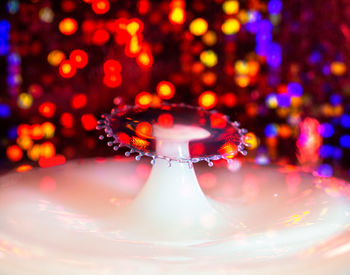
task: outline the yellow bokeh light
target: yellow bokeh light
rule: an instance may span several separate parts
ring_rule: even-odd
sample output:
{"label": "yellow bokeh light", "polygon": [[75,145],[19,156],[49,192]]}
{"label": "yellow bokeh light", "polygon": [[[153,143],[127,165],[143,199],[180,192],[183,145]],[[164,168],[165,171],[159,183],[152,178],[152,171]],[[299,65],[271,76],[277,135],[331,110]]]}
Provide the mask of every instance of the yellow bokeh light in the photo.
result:
{"label": "yellow bokeh light", "polygon": [[18,108],[19,106],[22,109],[28,109],[32,106],[33,100],[33,96],[27,93],[20,93],[17,99]]}
{"label": "yellow bokeh light", "polygon": [[193,35],[198,36],[204,35],[207,31],[208,29],[208,25],[207,21],[202,18],[197,18],[190,23],[189,28],[190,31]]}
{"label": "yellow bokeh light", "polygon": [[210,109],[216,106],[217,102],[217,97],[215,93],[211,91],[204,91],[200,96],[198,100],[201,107],[205,109]]}
{"label": "yellow bokeh light", "polygon": [[62,68],[62,72],[65,74],[71,73],[69,72],[72,70],[72,66],[70,64],[66,63],[64,64],[63,64]]}
{"label": "yellow bokeh light", "polygon": [[177,24],[183,24],[185,21],[186,17],[185,10],[177,7],[177,8],[172,9],[169,14],[169,18],[170,22]]}
{"label": "yellow bokeh light", "polygon": [[137,22],[134,21],[130,23],[126,26],[126,29],[129,33],[132,37],[133,36],[138,32],[140,28],[140,24]]}
{"label": "yellow bokeh light", "polygon": [[47,158],[52,158],[55,154],[55,149],[54,145],[50,142],[46,142],[42,144],[41,143],[40,150],[40,157]]}
{"label": "yellow bokeh light", "polygon": [[247,75],[249,73],[249,69],[248,64],[246,61],[239,60],[235,62],[235,73],[241,75]]}
{"label": "yellow bokeh light", "polygon": [[228,18],[230,19],[225,20],[221,27],[223,33],[227,35],[231,35],[237,33],[240,29],[240,23],[237,19],[233,18]]}
{"label": "yellow bokeh light", "polygon": [[208,67],[212,67],[216,65],[218,60],[217,56],[215,52],[211,50],[206,50],[208,51],[203,51],[200,55],[200,59],[203,64]]}
{"label": "yellow bokeh light", "polygon": [[34,145],[31,149],[27,151],[27,154],[28,158],[34,161],[35,161],[39,160],[41,151],[40,145],[36,144],[37,145]]}
{"label": "yellow bokeh light", "polygon": [[252,150],[256,149],[258,147],[259,143],[257,136],[254,133],[250,132],[245,135],[245,143],[248,144],[248,145],[247,149]]}
{"label": "yellow bokeh light", "polygon": [[54,136],[55,132],[55,127],[53,123],[49,122],[46,122],[41,125],[41,127],[45,138],[52,138]]}
{"label": "yellow bokeh light", "polygon": [[225,13],[226,14],[230,15],[235,14],[237,14],[239,10],[239,2],[236,0],[228,0],[223,3],[222,8]]}

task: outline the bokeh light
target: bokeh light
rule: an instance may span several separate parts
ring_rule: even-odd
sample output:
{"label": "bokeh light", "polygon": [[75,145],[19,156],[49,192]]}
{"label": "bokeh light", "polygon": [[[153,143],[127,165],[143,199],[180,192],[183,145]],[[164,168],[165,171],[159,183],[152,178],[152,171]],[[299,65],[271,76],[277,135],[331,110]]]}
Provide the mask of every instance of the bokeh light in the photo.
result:
{"label": "bokeh light", "polygon": [[206,20],[202,18],[197,18],[190,23],[189,28],[190,32],[194,35],[196,36],[200,36],[206,33],[208,29],[208,24]]}
{"label": "bokeh light", "polygon": [[217,103],[217,97],[215,93],[211,91],[206,91],[202,93],[199,98],[199,104],[202,108],[206,109],[210,109],[215,107]]}
{"label": "bokeh light", "polygon": [[63,18],[65,19],[61,20],[58,27],[61,33],[65,35],[70,35],[74,34],[77,30],[78,25],[76,20],[72,18]]}

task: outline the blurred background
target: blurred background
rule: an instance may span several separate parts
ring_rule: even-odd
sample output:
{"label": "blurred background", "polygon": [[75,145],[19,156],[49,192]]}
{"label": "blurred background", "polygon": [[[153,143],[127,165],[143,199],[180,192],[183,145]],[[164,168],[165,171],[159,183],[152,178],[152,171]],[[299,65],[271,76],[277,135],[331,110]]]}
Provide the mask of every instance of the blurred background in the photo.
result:
{"label": "blurred background", "polygon": [[349,76],[350,56],[350,2],[345,0],[268,0],[231,0],[193,1],[175,0],[161,1],[139,0],[132,1],[110,0],[26,0],[3,0],[0,7],[0,173],[16,168],[19,172],[38,167],[61,165],[70,159],[113,156],[117,154],[98,139],[99,133],[95,128],[100,115],[125,104],[134,104],[142,106],[157,106],[163,102],[179,103],[183,102],[210,110],[215,109],[240,122],[241,126],[248,129],[250,147],[247,159],[262,165],[273,163],[297,165],[322,177],[336,176],[350,178],[350,80]]}

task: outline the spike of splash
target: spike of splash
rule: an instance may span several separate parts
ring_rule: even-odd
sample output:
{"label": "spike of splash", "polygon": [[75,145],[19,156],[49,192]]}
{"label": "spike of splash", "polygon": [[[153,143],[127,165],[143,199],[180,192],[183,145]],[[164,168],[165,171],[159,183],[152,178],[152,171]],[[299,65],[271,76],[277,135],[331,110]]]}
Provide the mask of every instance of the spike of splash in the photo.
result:
{"label": "spike of splash", "polygon": [[[239,129],[237,122],[231,123],[227,117],[215,112],[210,112],[191,106],[171,104],[163,106],[158,109],[144,109],[129,106],[119,109],[113,109],[110,115],[105,115],[98,125],[104,125],[104,129],[107,136],[114,138],[113,142],[109,141],[108,145],[118,144],[112,148],[117,151],[121,146],[130,149],[124,153],[128,158],[133,152],[138,153],[135,159],[139,161],[143,155],[151,158],[152,170],[150,176],[142,189],[136,197],[123,211],[123,224],[130,227],[124,231],[136,233],[131,238],[136,236],[143,239],[155,241],[182,241],[186,242],[216,240],[225,232],[232,231],[232,225],[227,222],[221,210],[222,205],[207,198],[200,188],[193,165],[201,161],[206,161],[209,167],[213,167],[213,161],[223,159],[229,160],[236,154],[235,150],[245,155],[244,136],[245,130]],[[199,140],[203,146],[214,144],[217,148],[211,151],[205,148],[202,156],[190,151],[191,143],[197,145]],[[160,123],[170,114],[173,109],[175,113],[171,118],[172,124]],[[199,120],[196,124],[193,120],[191,116]],[[209,154],[209,152],[220,152],[224,153],[215,153]],[[186,117],[181,117],[183,112]]]}

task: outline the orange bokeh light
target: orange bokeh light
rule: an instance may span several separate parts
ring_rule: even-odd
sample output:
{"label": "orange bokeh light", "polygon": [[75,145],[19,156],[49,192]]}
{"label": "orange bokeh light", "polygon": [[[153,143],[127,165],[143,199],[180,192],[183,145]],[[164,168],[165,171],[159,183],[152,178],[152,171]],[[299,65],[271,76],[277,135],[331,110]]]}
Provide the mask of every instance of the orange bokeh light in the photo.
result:
{"label": "orange bokeh light", "polygon": [[173,97],[175,93],[175,89],[174,85],[170,82],[166,81],[161,81],[157,86],[157,94],[158,94],[160,98],[165,99],[167,100],[172,98]]}
{"label": "orange bokeh light", "polygon": [[31,128],[31,138],[34,140],[39,140],[43,138],[44,136],[44,132],[41,125],[39,124],[33,124]]}
{"label": "orange bokeh light", "polygon": [[152,127],[150,123],[146,122],[140,122],[136,127],[136,133],[139,137],[146,138],[151,138],[152,132]]}
{"label": "orange bokeh light", "polygon": [[25,164],[23,165],[22,165],[18,167],[17,167],[16,171],[19,172],[25,172],[31,170],[33,167],[31,165]]}
{"label": "orange bokeh light", "polygon": [[211,91],[206,91],[202,93],[199,98],[199,104],[202,108],[206,109],[210,109],[216,106],[217,102],[217,97],[215,93]]}
{"label": "orange bokeh light", "polygon": [[25,135],[23,136],[19,136],[16,140],[17,144],[24,150],[26,150],[30,149],[33,145],[33,141],[30,136]]}
{"label": "orange bokeh light", "polygon": [[60,21],[59,26],[58,26],[61,33],[65,35],[70,35],[74,34],[77,30],[77,22],[75,19],[71,18],[64,18],[64,19]]}

